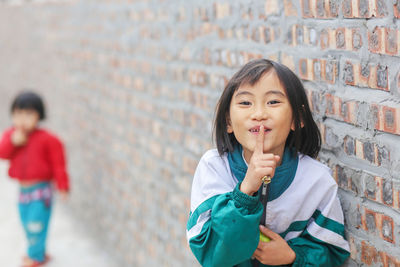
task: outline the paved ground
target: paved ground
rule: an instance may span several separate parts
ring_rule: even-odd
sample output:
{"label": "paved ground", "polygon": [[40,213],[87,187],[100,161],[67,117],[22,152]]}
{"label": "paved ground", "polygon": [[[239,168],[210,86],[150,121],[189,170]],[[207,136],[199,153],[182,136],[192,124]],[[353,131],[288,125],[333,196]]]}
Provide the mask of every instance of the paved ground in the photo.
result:
{"label": "paved ground", "polygon": [[[66,213],[66,209],[63,209],[62,204],[56,204],[53,211],[48,243],[48,249],[52,259],[45,267],[118,267],[105,252],[86,235],[83,229],[77,223],[77,222]],[[25,252],[25,241],[23,232],[21,228],[17,211],[17,197],[18,187],[16,183],[7,177],[7,163],[0,161],[0,267],[19,267],[21,264],[21,259]]]}

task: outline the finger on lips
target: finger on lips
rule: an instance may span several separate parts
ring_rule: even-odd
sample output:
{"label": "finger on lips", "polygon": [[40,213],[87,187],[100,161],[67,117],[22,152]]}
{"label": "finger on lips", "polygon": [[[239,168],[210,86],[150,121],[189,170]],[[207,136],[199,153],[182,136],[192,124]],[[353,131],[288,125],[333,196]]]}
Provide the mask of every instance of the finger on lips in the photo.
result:
{"label": "finger on lips", "polygon": [[263,154],[263,150],[264,136],[264,127],[265,126],[261,125],[259,130],[259,134],[257,135],[256,144],[255,152],[260,155]]}

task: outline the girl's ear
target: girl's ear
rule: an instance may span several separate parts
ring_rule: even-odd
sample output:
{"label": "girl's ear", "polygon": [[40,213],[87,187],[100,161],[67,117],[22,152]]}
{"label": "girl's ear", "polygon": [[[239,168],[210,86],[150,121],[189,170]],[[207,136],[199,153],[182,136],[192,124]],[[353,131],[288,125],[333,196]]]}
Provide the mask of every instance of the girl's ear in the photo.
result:
{"label": "girl's ear", "polygon": [[294,120],[292,120],[291,127],[290,126],[291,131],[294,131],[295,129],[294,124]]}
{"label": "girl's ear", "polygon": [[[290,130],[291,129],[293,132],[295,130],[294,121],[293,119],[291,126]],[[301,128],[305,127],[304,126],[304,124],[302,120],[301,122]]]}
{"label": "girl's ear", "polygon": [[[304,113],[300,112],[300,125],[302,129],[304,126],[304,122],[302,116],[302,114]],[[293,119],[291,124],[291,128],[290,128],[293,132],[295,129],[295,120]],[[304,105],[302,106],[303,108],[304,110]]]}
{"label": "girl's ear", "polygon": [[[305,112],[305,107],[306,106],[302,105],[302,110],[300,112],[300,121],[301,119],[300,125],[302,129],[304,127],[304,123],[302,114],[306,113]],[[293,120],[291,126],[291,130],[293,131],[295,130],[294,119]]]}
{"label": "girl's ear", "polygon": [[227,133],[233,133],[233,129],[231,125],[231,121],[229,115],[226,116],[227,129]]}

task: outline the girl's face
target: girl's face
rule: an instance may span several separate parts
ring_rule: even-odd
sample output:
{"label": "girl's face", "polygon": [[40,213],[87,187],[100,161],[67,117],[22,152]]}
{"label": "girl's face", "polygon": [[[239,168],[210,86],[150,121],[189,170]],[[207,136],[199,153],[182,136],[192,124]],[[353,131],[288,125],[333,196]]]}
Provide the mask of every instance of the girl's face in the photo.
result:
{"label": "girl's face", "polygon": [[29,133],[33,131],[37,126],[40,120],[38,112],[36,110],[28,109],[15,109],[12,113],[12,119],[14,127],[21,130],[26,133]]}
{"label": "girl's face", "polygon": [[253,86],[248,84],[240,86],[233,96],[231,101],[227,129],[228,133],[233,133],[238,142],[242,145],[245,159],[249,163],[256,144],[256,138],[259,133],[259,126],[263,124],[265,129],[263,153],[272,153],[280,156],[281,160],[284,151],[285,143],[290,131],[294,129],[294,123],[291,105],[287,97],[286,92],[274,70],[271,70],[262,76],[260,80]]}

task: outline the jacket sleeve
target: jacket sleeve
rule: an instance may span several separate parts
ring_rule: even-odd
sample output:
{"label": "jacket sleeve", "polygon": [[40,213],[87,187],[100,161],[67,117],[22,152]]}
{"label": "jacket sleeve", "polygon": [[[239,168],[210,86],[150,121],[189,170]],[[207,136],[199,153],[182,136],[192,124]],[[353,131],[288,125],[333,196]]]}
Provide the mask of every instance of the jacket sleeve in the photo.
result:
{"label": "jacket sleeve", "polygon": [[306,228],[299,237],[294,238],[288,241],[289,246],[296,252],[296,259],[292,266],[298,267],[301,266],[341,266],[350,255],[348,243],[345,238],[345,233],[343,221],[343,214],[340,202],[337,196],[337,184],[331,187],[327,193],[326,201],[322,203],[314,213],[308,223]]}
{"label": "jacket sleeve", "polygon": [[69,191],[69,180],[68,175],[66,169],[66,165],[65,154],[63,145],[59,139],[55,137],[51,137],[49,142],[50,150],[50,158],[51,166],[54,178],[56,182],[57,189],[60,191]]}
{"label": "jacket sleeve", "polygon": [[335,246],[336,245],[327,244],[320,240],[316,239],[306,231],[301,237],[295,238],[288,242],[289,246],[293,249],[296,254],[296,259],[292,266],[294,267],[309,266],[339,266],[343,264],[350,254],[348,250]]}
{"label": "jacket sleeve", "polygon": [[262,207],[258,196],[249,196],[243,193],[239,189],[240,183],[232,190],[225,193],[218,192],[223,190],[224,185],[221,186],[222,180],[221,173],[201,160],[196,170],[192,190],[192,208],[194,203],[201,203],[192,211],[187,224],[187,238],[191,249],[193,253],[202,266],[208,267],[215,266],[233,266],[251,258],[259,242],[259,230],[258,226],[262,212]]}
{"label": "jacket sleeve", "polygon": [[17,148],[17,147],[12,144],[11,137],[13,130],[14,129],[10,129],[6,131],[5,131],[0,141],[0,158],[5,159],[9,159],[12,157],[13,153]]}

